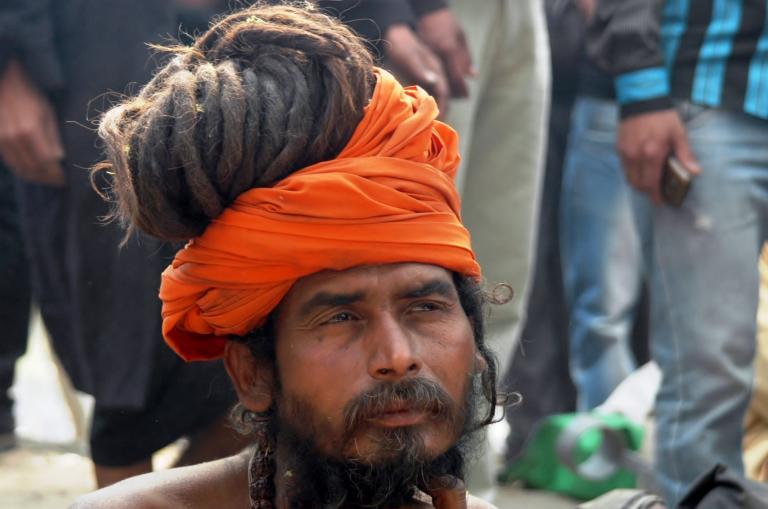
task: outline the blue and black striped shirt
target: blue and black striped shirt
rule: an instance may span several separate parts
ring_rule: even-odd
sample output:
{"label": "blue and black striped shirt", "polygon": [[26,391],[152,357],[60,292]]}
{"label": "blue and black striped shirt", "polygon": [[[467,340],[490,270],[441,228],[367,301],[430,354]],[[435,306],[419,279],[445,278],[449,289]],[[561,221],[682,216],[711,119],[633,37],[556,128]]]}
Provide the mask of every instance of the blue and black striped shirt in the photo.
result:
{"label": "blue and black striped shirt", "polygon": [[624,116],[671,107],[673,99],[685,99],[701,105],[738,110],[768,120],[768,0],[600,0],[588,40],[590,55],[615,77],[616,94]]}

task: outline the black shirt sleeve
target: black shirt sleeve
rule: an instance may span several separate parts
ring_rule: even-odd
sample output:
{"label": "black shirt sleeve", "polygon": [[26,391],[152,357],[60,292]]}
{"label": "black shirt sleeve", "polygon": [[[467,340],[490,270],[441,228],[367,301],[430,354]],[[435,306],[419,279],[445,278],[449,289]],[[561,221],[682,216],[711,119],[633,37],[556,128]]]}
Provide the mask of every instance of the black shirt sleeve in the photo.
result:
{"label": "black shirt sleeve", "polygon": [[595,16],[588,30],[587,39],[587,49],[589,54],[598,65],[614,77],[616,93],[623,117],[651,111],[671,108],[669,73],[664,64],[664,57],[661,45],[661,11],[663,3],[661,0],[599,0]]}
{"label": "black shirt sleeve", "polygon": [[322,10],[339,19],[370,43],[380,58],[383,54],[383,39],[386,32],[389,27],[396,24],[405,24],[414,27],[418,18],[435,10],[448,7],[446,0],[319,0],[318,4]]}
{"label": "black shirt sleeve", "polygon": [[418,18],[433,11],[448,7],[446,0],[409,0],[412,9],[416,18]]}

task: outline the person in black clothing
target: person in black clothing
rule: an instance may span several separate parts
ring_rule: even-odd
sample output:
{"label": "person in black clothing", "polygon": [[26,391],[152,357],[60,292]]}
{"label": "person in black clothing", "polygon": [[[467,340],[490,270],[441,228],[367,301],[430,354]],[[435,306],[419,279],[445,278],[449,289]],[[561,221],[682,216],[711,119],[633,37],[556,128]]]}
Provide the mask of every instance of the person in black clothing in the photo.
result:
{"label": "person in black clothing", "polygon": [[80,1],[12,0],[0,4],[0,156],[18,177],[20,217],[33,277],[33,294],[52,339],[53,347],[76,388],[96,397],[90,444],[98,484],[105,485],[134,474],[151,470],[151,453],[186,434],[193,438],[182,462],[189,463],[227,454],[239,447],[240,441],[227,427],[227,414],[235,399],[221,364],[185,365],[163,346],[160,336],[160,305],[156,297],[160,274],[178,247],[136,235],[120,247],[123,232],[119,225],[102,223],[109,208],[92,189],[87,169],[102,158],[92,130],[83,125],[106,107],[105,92],[126,90],[127,84],[147,82],[152,67],[148,43],[162,43],[177,30],[176,6],[170,1]]}

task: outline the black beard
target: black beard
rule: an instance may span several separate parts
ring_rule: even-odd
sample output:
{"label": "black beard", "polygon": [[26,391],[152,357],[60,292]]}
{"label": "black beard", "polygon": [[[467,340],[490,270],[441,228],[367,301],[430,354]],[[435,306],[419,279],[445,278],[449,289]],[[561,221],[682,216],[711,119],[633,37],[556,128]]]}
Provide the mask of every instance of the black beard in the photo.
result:
{"label": "black beard", "polygon": [[[313,433],[306,433],[307,425],[300,430],[286,419],[278,417],[274,420],[277,451],[284,468],[276,473],[285,486],[287,507],[299,509],[378,508],[383,509],[398,508],[412,502],[417,489],[425,489],[434,479],[448,478],[463,479],[466,456],[476,442],[473,432],[477,429],[475,411],[480,389],[470,380],[459,425],[457,442],[447,451],[435,458],[427,458],[419,433],[413,428],[398,428],[382,434],[382,445],[391,444],[393,453],[373,464],[329,457],[318,451]],[[354,400],[347,410],[347,425],[354,426],[358,421],[352,416],[364,415],[379,402],[368,394]],[[386,397],[396,394],[417,394],[423,391],[435,398],[434,387],[428,389],[422,381],[399,385],[401,389],[390,386],[377,391]],[[440,407],[437,413],[446,419],[455,418],[450,411]],[[415,405],[421,405],[418,394],[415,400],[407,399]],[[438,396],[442,403],[447,395]],[[351,434],[353,428],[348,428],[346,433]]]}

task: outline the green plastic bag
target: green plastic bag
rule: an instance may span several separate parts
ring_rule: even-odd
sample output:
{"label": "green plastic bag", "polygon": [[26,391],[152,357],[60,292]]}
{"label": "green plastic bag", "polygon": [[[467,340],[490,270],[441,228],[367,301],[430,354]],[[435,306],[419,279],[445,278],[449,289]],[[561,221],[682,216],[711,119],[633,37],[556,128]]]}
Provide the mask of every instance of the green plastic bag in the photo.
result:
{"label": "green plastic bag", "polygon": [[635,488],[637,475],[622,465],[622,455],[627,451],[637,451],[642,444],[643,428],[619,414],[555,414],[544,420],[529,439],[522,455],[499,475],[499,482],[506,483],[521,480],[529,487],[558,493],[581,500],[590,500],[614,489],[623,488]]}

